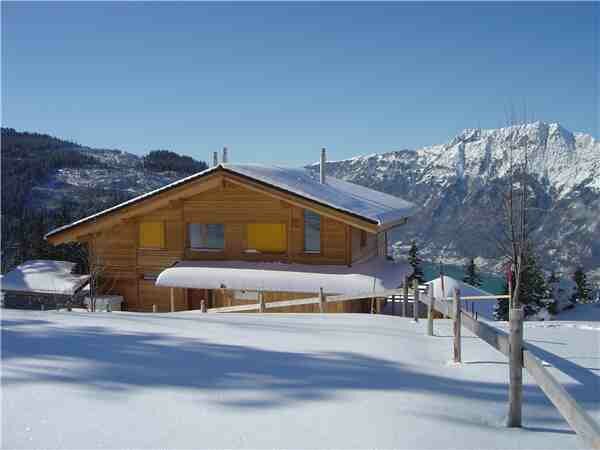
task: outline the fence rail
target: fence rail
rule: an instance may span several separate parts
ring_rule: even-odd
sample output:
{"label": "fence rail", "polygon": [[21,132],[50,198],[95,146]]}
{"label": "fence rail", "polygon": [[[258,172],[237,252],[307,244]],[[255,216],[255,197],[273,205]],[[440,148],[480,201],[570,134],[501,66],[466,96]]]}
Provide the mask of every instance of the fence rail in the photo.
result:
{"label": "fence rail", "polygon": [[[600,426],[575,400],[552,374],[532,352],[526,342],[522,342],[522,350],[517,356],[511,346],[511,335],[488,324],[478,320],[469,313],[460,308],[461,297],[458,290],[454,293],[458,301],[459,323],[485,342],[509,358],[512,366],[516,360],[519,367],[527,370],[541,389],[571,427],[591,448],[600,449]],[[432,305],[440,313],[453,319],[456,325],[457,315],[452,312],[448,302],[434,299],[425,290],[425,294],[418,299],[428,305]],[[518,386],[513,386],[513,373],[512,369],[509,390],[511,397],[516,394],[519,405],[509,404],[511,413],[516,406],[517,422],[520,427],[521,396],[522,382],[519,374],[517,382]],[[456,326],[454,330],[455,340],[455,360],[458,346],[458,353],[460,361],[460,331],[458,337],[458,344],[456,337]],[[522,323],[513,324],[511,317],[511,332],[518,330],[522,333]],[[519,320],[522,322],[522,314],[518,314]],[[511,423],[511,416],[509,412],[509,426]]]}
{"label": "fence rail", "polygon": [[[370,300],[374,298],[385,298],[397,295],[401,291],[396,289],[351,295],[344,295],[326,296],[325,303],[336,303],[360,300]],[[265,309],[273,309],[296,306],[309,305],[319,305],[321,301],[321,297],[312,297],[310,298],[265,302]],[[260,311],[260,298],[261,294],[259,292],[259,301],[253,304],[230,306],[225,307],[209,308],[206,312],[215,313],[239,312],[250,311]]]}
{"label": "fence rail", "polygon": [[[527,346],[527,342],[515,341],[515,348],[523,349],[517,354],[511,347],[511,335],[479,320],[467,311],[461,309],[461,300],[508,299],[509,295],[489,296],[466,296],[461,298],[457,289],[453,298],[436,299],[429,293],[428,286],[414,285],[411,294],[405,285],[404,290],[397,289],[352,295],[320,296],[302,299],[264,302],[262,292],[259,292],[259,303],[207,309],[212,313],[259,311],[304,305],[319,305],[324,313],[324,304],[360,300],[368,300],[391,297],[395,301],[399,297],[402,301],[402,315],[407,316],[407,307],[409,300],[413,303],[414,320],[418,320],[418,304],[423,303],[427,306],[428,334],[433,335],[434,310],[446,317],[452,318],[454,323],[454,341],[453,345],[455,362],[461,362],[461,337],[460,328],[463,326],[476,336],[510,359],[511,374],[509,389],[510,395],[509,412],[509,426],[521,426],[521,402],[522,380],[520,373],[521,368],[525,368],[575,432],[594,449],[600,449],[600,427],[594,420],[573,398]],[[511,330],[518,330],[522,333],[522,323],[513,324],[511,318]],[[514,364],[518,365],[518,371],[514,371]],[[522,322],[522,315],[516,315]]]}

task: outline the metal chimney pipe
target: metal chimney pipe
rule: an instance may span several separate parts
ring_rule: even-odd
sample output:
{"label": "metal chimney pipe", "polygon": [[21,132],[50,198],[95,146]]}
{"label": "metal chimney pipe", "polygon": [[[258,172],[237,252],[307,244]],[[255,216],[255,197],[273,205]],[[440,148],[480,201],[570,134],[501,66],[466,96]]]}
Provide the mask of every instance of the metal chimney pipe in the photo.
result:
{"label": "metal chimney pipe", "polygon": [[215,166],[215,168],[218,164],[218,153],[219,152],[215,151],[213,153],[213,166]]}
{"label": "metal chimney pipe", "polygon": [[228,161],[228,151],[227,147],[225,147],[223,148],[222,157],[222,161],[223,163],[227,163]]}
{"label": "metal chimney pipe", "polygon": [[326,158],[326,149],[322,147],[321,151],[320,170],[320,182],[321,184],[325,184],[326,180],[325,170]]}

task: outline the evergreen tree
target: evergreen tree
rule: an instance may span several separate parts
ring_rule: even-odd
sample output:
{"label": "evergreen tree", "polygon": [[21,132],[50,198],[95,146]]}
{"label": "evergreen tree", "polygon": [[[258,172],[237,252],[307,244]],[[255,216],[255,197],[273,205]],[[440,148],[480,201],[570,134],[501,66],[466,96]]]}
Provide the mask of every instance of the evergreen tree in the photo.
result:
{"label": "evergreen tree", "polygon": [[422,260],[420,258],[418,254],[418,249],[416,241],[412,241],[408,259],[409,264],[413,267],[413,273],[410,278],[411,281],[417,279],[421,284],[424,279],[423,269],[422,271],[421,264]]}
{"label": "evergreen tree", "polygon": [[562,291],[560,287],[560,280],[555,271],[553,270],[548,278],[547,283],[551,302],[549,305],[549,312],[552,314],[556,314],[558,311],[558,307]]}
{"label": "evergreen tree", "polygon": [[[494,320],[508,320],[509,308],[509,299],[498,299],[494,308]],[[504,287],[502,294],[507,295],[509,294],[508,281],[505,277]]]}
{"label": "evergreen tree", "polygon": [[574,302],[585,303],[589,301],[591,297],[590,294],[590,289],[585,272],[584,273],[583,267],[579,266],[576,270],[573,275],[573,280],[576,285],[574,289],[573,298],[572,298]]}
{"label": "evergreen tree", "polygon": [[[542,270],[538,263],[537,259],[532,253],[527,253],[519,285],[519,300],[524,309],[525,317],[531,317],[544,318],[556,312],[555,300],[551,297],[549,288]],[[505,300],[498,300],[494,310],[494,318],[497,320],[508,320],[509,310],[509,302]],[[506,280],[505,285],[505,294],[508,294],[508,283]],[[513,273],[513,290],[516,278]]]}
{"label": "evergreen tree", "polygon": [[464,282],[477,287],[481,286],[482,282],[480,277],[478,273],[474,258],[471,258],[465,267],[465,275],[462,280]]}
{"label": "evergreen tree", "polygon": [[545,309],[550,313],[549,289],[542,271],[535,256],[531,252],[527,252],[526,258],[521,278],[519,292],[519,299],[524,308],[525,317],[530,317],[536,315],[542,317]]}

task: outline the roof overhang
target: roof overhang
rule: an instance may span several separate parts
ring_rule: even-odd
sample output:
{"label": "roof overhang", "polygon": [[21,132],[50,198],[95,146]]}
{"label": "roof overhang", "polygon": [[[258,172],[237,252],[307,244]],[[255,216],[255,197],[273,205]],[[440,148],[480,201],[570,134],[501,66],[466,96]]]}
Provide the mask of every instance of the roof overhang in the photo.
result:
{"label": "roof overhang", "polygon": [[156,286],[201,289],[217,289],[222,288],[235,290],[318,293],[321,287],[326,293],[354,295],[358,294],[373,295],[399,286],[404,278],[412,273],[411,265],[403,263],[396,263],[383,257],[376,257],[366,262],[353,265],[351,267],[338,265],[318,265],[275,263],[240,261],[182,261],[160,273],[156,281]]}
{"label": "roof overhang", "polygon": [[[44,237],[54,245],[68,242],[85,240],[86,236],[136,218],[154,210],[167,207],[178,201],[221,186],[225,182],[234,183],[306,209],[312,210],[324,216],[335,219],[371,233],[384,231],[405,221],[406,217],[397,215],[383,220],[376,220],[343,207],[338,207],[330,201],[323,201],[274,183],[250,176],[239,169],[219,165],[180,180],[107,209],[51,231]],[[407,216],[413,213],[410,207],[406,211]],[[342,183],[349,184],[338,180],[338,184]]]}

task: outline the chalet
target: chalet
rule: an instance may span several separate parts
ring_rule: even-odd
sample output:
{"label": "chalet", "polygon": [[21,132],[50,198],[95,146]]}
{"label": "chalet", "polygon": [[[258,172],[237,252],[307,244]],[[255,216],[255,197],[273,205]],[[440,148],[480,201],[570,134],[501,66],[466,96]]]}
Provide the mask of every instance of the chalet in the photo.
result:
{"label": "chalet", "polygon": [[[45,237],[52,244],[79,242],[87,245],[91,263],[101,267],[105,293],[122,295],[130,311],[161,311],[199,309],[201,300],[205,301],[209,308],[256,302],[257,291],[261,291],[267,302],[312,297],[321,289],[330,294],[363,294],[367,297],[385,289],[396,288],[411,270],[406,264],[395,263],[388,256],[387,234],[393,228],[403,225],[416,209],[413,204],[399,198],[325,175],[324,152],[322,153],[320,176],[308,170],[248,164],[223,163],[50,232]],[[332,311],[361,312],[364,302],[348,302],[341,305],[331,305]],[[311,311],[312,305],[294,311]]]}

